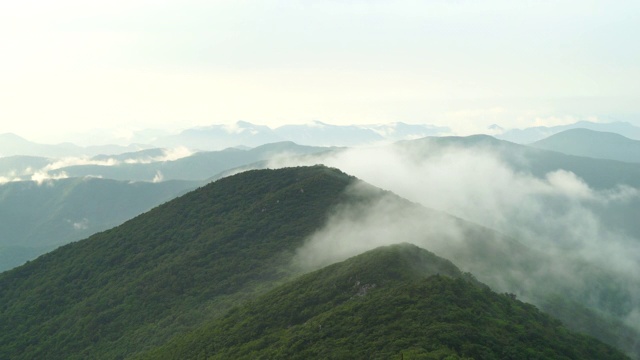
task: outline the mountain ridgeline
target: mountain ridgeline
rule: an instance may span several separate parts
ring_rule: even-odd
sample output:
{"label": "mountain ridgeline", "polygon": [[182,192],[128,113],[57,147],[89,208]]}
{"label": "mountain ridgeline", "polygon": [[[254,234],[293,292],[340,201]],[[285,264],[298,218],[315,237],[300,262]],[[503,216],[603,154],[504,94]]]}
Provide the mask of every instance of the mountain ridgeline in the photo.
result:
{"label": "mountain ridgeline", "polygon": [[[410,210],[419,207],[382,190],[365,185],[367,191],[350,191],[363,184],[338,170],[321,166],[249,171],[221,179],[164,204],[117,227],[64,246],[22,266],[0,274],[0,359],[65,359],[150,357],[155,358],[203,358],[210,355],[222,358],[306,358],[313,357],[436,358],[455,357],[500,358],[590,358],[612,359],[625,358],[622,354],[592,338],[573,335],[558,322],[509,296],[495,294],[468,274],[461,273],[452,263],[411,245],[392,246],[374,251],[304,276],[295,260],[310,237],[328,224],[330,218],[339,207],[369,208],[381,199],[390,199]],[[468,267],[490,272],[524,259],[537,260],[525,247],[489,230],[424,208],[433,222],[456,223],[472,245],[448,251]],[[449,242],[444,236],[439,247]]]}
{"label": "mountain ridgeline", "polygon": [[355,180],[340,172],[322,167],[253,171],[222,179],[160,206],[113,229],[96,234],[85,240],[64,246],[20,267],[0,274],[0,358],[27,359],[120,358],[153,345],[159,345],[172,336],[219,315],[236,302],[263,291],[292,274],[289,264],[293,251],[303,243],[304,238],[322,225],[330,208],[343,201],[344,189]]}

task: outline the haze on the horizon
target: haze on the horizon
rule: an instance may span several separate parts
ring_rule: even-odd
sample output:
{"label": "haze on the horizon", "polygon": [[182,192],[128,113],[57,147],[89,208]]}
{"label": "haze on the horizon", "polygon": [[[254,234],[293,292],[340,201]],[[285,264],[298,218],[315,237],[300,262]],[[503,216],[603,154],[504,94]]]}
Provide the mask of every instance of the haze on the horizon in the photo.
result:
{"label": "haze on the horizon", "polygon": [[105,128],[124,140],[132,130],[149,128],[175,130],[193,126],[247,121],[272,126],[316,120],[336,124],[356,124],[398,121],[449,126],[459,134],[481,132],[494,122],[506,128],[564,124],[580,120],[640,122],[640,48],[634,35],[640,33],[640,3],[633,1],[481,1],[353,0],[305,1],[299,0],[231,1],[61,0],[55,1],[31,0],[0,2],[0,133],[13,132],[37,142],[67,141],[71,135]]}

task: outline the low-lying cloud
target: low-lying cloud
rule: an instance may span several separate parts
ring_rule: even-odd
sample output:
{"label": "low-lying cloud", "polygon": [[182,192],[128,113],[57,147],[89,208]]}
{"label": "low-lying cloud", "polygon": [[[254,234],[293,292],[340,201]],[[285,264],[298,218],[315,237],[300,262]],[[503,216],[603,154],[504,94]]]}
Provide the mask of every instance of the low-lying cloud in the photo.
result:
{"label": "low-lying cloud", "polygon": [[[122,165],[129,165],[159,163],[174,161],[193,155],[193,151],[185,147],[176,147],[178,148],[162,149],[161,155],[140,155],[133,153],[128,159],[121,156],[116,156],[104,158],[74,157],[69,157],[53,160],[45,166],[37,168],[32,167],[28,167],[19,171],[14,169],[10,170],[5,170],[3,174],[0,174],[0,184],[17,181],[26,181],[30,180],[41,184],[46,181],[68,178],[65,168],[77,166],[85,166],[89,165],[105,167],[110,167]],[[159,173],[151,180],[154,182],[163,181],[163,176]]]}
{"label": "low-lying cloud", "polygon": [[[275,167],[320,163],[340,169],[382,189],[389,190],[411,201],[498,231],[530,248],[532,253],[543,254],[548,261],[521,266],[515,262],[504,273],[485,271],[481,263],[471,263],[474,254],[464,254],[460,246],[472,248],[474,239],[464,238],[470,235],[460,223],[441,215],[428,216],[387,198],[365,206],[343,206],[336,209],[324,228],[315,233],[298,252],[298,262],[314,267],[325,265],[382,245],[401,242],[411,242],[457,262],[465,271],[471,271],[498,290],[515,292],[525,296],[546,287],[545,282],[563,283],[563,289],[572,289],[594,299],[583,299],[585,304],[596,308],[603,307],[600,290],[590,289],[593,274],[605,273],[619,281],[626,304],[618,315],[640,330],[640,326],[632,321],[640,311],[640,289],[633,287],[640,283],[636,274],[640,273],[640,240],[608,223],[602,217],[606,212],[629,203],[640,202],[640,191],[624,185],[604,190],[595,190],[572,172],[559,169],[538,177],[512,168],[496,150],[478,147],[441,149],[427,153],[396,146],[378,148],[353,149],[331,154],[319,159],[276,158],[269,165]],[[494,255],[517,258],[517,253]],[[492,257],[481,260],[487,262],[504,260]]]}

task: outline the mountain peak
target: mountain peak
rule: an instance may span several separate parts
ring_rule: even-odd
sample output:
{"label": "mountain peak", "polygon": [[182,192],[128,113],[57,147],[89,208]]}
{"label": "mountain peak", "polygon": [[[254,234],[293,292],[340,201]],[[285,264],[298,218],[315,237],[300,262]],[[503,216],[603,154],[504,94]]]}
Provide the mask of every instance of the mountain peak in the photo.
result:
{"label": "mountain peak", "polygon": [[531,146],[542,149],[559,152],[570,155],[613,160],[635,163],[640,163],[640,141],[631,139],[618,133],[592,130],[583,128],[567,129],[531,144]]}

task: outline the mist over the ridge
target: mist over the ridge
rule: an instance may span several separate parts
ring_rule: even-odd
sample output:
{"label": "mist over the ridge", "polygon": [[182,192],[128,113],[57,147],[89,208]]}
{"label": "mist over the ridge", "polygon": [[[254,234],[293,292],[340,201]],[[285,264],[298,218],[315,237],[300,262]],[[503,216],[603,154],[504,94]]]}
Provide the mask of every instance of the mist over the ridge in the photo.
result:
{"label": "mist over the ridge", "polygon": [[[193,155],[194,152],[185,147],[178,147],[176,148],[158,149],[161,154],[155,155],[150,155],[131,153],[129,157],[125,154],[116,156],[86,157],[67,157],[56,159],[50,159],[46,165],[39,167],[30,166],[22,169],[4,169],[0,170],[0,185],[8,182],[23,181],[34,181],[40,185],[48,181],[68,178],[69,176],[64,169],[70,167],[77,166],[92,165],[104,167],[112,167],[122,165],[146,164],[175,161]],[[148,179],[152,182],[158,182],[163,180],[162,173],[156,173],[155,177]],[[95,177],[101,177],[96,174]]]}
{"label": "mist over the ridge", "polygon": [[[622,184],[610,189],[596,190],[572,172],[560,169],[552,171],[540,178],[516,169],[504,161],[496,149],[477,147],[470,148],[452,147],[427,152],[397,146],[351,149],[326,155],[321,159],[297,159],[280,157],[269,164],[274,167],[319,163],[338,168],[375,186],[395,193],[409,200],[495,230],[525,245],[545,261],[521,260],[528,263],[518,264],[519,253],[488,254],[478,262],[460,247],[473,248],[474,234],[468,232],[465,225],[451,217],[424,213],[388,195],[371,204],[339,206],[330,217],[325,227],[316,232],[298,252],[297,262],[313,268],[341,260],[378,246],[401,242],[411,242],[452,260],[464,270],[473,272],[483,281],[500,291],[515,292],[524,297],[539,291],[572,291],[585,297],[583,304],[612,313],[640,331],[640,295],[638,274],[640,270],[640,241],[606,222],[602,217],[602,210],[640,200],[640,190]],[[592,288],[597,274],[599,281],[608,276],[616,279],[616,295],[626,304],[618,309],[604,309],[602,295],[608,290]],[[481,262],[500,262],[506,260],[498,257],[512,257],[513,261],[502,272],[484,271]],[[364,190],[354,187],[350,191],[359,192]]]}

